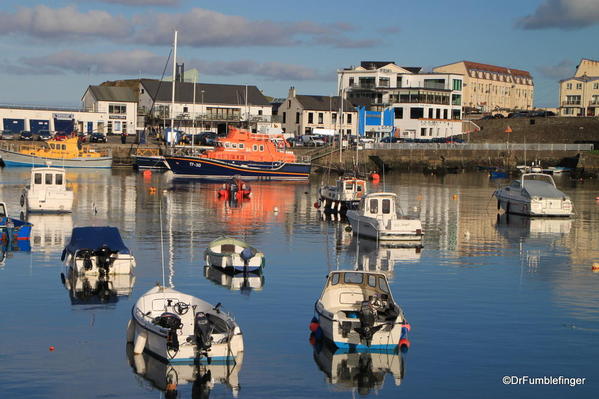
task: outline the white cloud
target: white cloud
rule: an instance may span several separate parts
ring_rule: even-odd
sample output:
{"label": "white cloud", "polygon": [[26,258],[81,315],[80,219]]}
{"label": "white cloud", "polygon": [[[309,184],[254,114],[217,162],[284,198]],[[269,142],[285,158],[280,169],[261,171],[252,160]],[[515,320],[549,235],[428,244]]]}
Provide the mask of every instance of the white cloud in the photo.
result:
{"label": "white cloud", "polygon": [[86,12],[80,12],[72,6],[55,9],[42,5],[31,8],[20,8],[15,13],[5,12],[0,12],[0,34],[18,34],[22,33],[39,38],[57,38],[88,37],[122,38],[131,32],[127,20],[119,16],[114,16],[104,11],[94,10]]}
{"label": "white cloud", "polygon": [[[66,50],[44,56],[24,57],[11,64],[5,64],[3,68],[6,72],[20,74],[63,74],[68,73],[89,74],[113,74],[128,77],[147,76],[158,76],[162,74],[166,60],[166,56],[160,56],[145,50],[119,51],[104,53],[89,54],[76,51]],[[198,68],[202,74],[217,76],[251,75],[269,80],[330,80],[334,78],[334,74],[327,76],[312,68],[303,66],[276,62],[265,62],[261,63],[250,60],[243,60],[222,62],[216,61],[207,61],[195,59],[178,60],[185,63],[187,69]]]}
{"label": "white cloud", "polygon": [[577,29],[599,23],[599,1],[595,0],[544,0],[538,7],[533,14],[519,19],[516,23],[516,26],[523,29],[545,29],[549,28],[570,29]]}

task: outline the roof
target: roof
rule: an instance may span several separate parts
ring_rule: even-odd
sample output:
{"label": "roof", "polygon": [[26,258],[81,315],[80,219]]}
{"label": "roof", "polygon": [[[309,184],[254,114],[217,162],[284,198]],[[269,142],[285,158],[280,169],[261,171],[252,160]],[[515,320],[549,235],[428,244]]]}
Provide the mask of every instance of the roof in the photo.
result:
{"label": "roof", "polygon": [[361,61],[360,66],[366,69],[378,69],[383,67],[389,64],[393,64],[396,65],[394,61]]}
{"label": "roof", "polygon": [[[195,103],[238,105],[244,105],[246,102],[245,96],[247,87],[247,103],[250,105],[271,106],[269,102],[256,86],[198,83],[197,82],[195,90]],[[167,82],[149,79],[142,79],[141,84],[152,98],[157,102],[170,102],[172,97],[172,82]],[[194,83],[182,82],[176,82],[175,89],[175,102],[182,103],[193,103]]]}
{"label": "roof", "polygon": [[468,70],[472,69],[505,74],[516,76],[520,76],[530,78],[532,79],[532,77],[528,71],[520,70],[516,69],[497,66],[486,64],[479,63],[468,61],[463,61],[463,62]]}
{"label": "roof", "polygon": [[81,249],[86,249],[95,250],[100,248],[104,245],[108,246],[111,250],[124,254],[131,253],[122,240],[118,228],[109,226],[94,227],[88,226],[90,227],[75,227],[72,231],[70,242],[65,248],[65,252],[74,253]]}
{"label": "roof", "polygon": [[[337,111],[340,109],[340,105],[339,96],[334,96],[302,95],[296,95],[297,100],[298,100],[305,110],[330,111]],[[351,102],[345,99],[343,103],[343,107],[344,111],[355,111],[355,109]]]}
{"label": "roof", "polygon": [[89,86],[88,90],[89,90],[97,101],[107,101],[130,102],[137,102],[136,94],[134,90],[128,87],[104,86]]}
{"label": "roof", "polygon": [[599,80],[599,77],[590,77],[592,76],[578,77],[574,76],[572,77],[560,80],[559,82],[561,83],[572,80],[573,81],[577,81],[586,83],[587,82],[593,82]]}

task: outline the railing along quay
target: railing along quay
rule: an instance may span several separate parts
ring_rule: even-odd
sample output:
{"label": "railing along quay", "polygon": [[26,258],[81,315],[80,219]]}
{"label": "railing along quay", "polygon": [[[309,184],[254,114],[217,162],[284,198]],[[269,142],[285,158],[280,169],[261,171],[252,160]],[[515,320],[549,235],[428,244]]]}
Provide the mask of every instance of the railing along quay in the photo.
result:
{"label": "railing along quay", "polygon": [[401,150],[464,150],[479,151],[483,150],[496,151],[590,151],[594,150],[594,144],[588,144],[540,143],[445,143],[367,143],[360,147],[364,149]]}

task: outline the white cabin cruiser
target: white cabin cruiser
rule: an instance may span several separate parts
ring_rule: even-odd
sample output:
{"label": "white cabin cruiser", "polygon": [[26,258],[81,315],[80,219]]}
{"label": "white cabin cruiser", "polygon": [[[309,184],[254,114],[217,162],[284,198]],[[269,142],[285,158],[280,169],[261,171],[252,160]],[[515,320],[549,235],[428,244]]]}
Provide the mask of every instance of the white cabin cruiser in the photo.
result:
{"label": "white cabin cruiser", "polygon": [[100,227],[90,226],[88,227],[77,227],[73,228],[69,244],[64,248],[61,259],[65,264],[65,266],[70,267],[75,274],[83,275],[131,274],[136,266],[135,259],[122,240],[119,231],[116,227],[104,226]]}
{"label": "white cabin cruiser", "polygon": [[318,203],[325,213],[336,213],[345,214],[350,209],[356,209],[361,199],[366,194],[366,181],[364,180],[352,177],[342,177],[336,180],[336,184],[332,186],[324,185],[319,188],[319,196]]}
{"label": "white cabin cruiser", "polygon": [[424,235],[421,221],[417,218],[403,215],[396,210],[397,195],[393,193],[383,192],[369,194],[363,197],[357,210],[348,210],[346,215],[354,234],[376,239],[378,241],[385,241],[389,240],[396,241],[400,240],[409,241],[420,241]]}
{"label": "white cabin cruiser", "polygon": [[573,210],[572,203],[569,197],[561,191],[557,189],[554,181],[551,175],[540,173],[523,173],[520,179],[512,181],[510,185],[496,190],[493,195],[497,198],[498,204],[498,209],[504,209],[506,213],[518,214],[528,216],[561,216],[568,217],[573,215]]}
{"label": "white cabin cruiser", "polygon": [[27,212],[52,213],[68,213],[72,212],[73,198],[73,191],[66,188],[65,168],[47,167],[34,167],[31,171],[31,180],[28,188],[24,189],[20,199],[21,206],[25,207]]}
{"label": "white cabin cruiser", "polygon": [[311,330],[316,330],[315,325],[322,331],[323,336],[340,348],[355,349],[366,349],[393,350],[405,344],[409,346],[407,339],[407,333],[410,328],[399,305],[395,303],[389,288],[386,276],[381,273],[358,271],[334,271],[329,273],[322,295],[315,304],[315,319],[311,324]]}
{"label": "white cabin cruiser", "polygon": [[261,271],[265,263],[265,259],[264,254],[248,244],[244,241],[229,237],[219,237],[210,243],[204,254],[206,265],[219,269],[227,273],[233,274],[238,273],[257,272]]}
{"label": "white cabin cruiser", "polygon": [[233,397],[237,397],[240,389],[239,374],[243,361],[243,353],[238,356],[235,364],[171,364],[163,362],[148,354],[133,354],[133,345],[128,344],[126,349],[129,362],[135,373],[150,383],[155,388],[165,393],[165,398],[180,398],[178,390],[180,386],[191,384],[191,398],[208,398],[212,390],[219,384],[225,385],[230,391]]}
{"label": "white cabin cruiser", "polygon": [[396,386],[400,385],[404,377],[404,359],[402,354],[395,351],[349,351],[335,348],[330,345],[315,345],[314,352],[314,359],[320,369],[326,376],[329,383],[335,386],[336,390],[351,391],[355,390],[361,395],[367,395],[371,393],[377,393],[384,385],[386,377],[391,378]]}
{"label": "white cabin cruiser", "polygon": [[132,317],[127,328],[127,342],[134,343],[134,354],[140,354],[145,351],[169,363],[194,363],[198,364],[235,363],[237,357],[244,349],[242,332],[235,320],[228,314],[220,310],[220,303],[215,306],[196,297],[183,293],[171,288],[156,286],[141,296],[132,309]]}

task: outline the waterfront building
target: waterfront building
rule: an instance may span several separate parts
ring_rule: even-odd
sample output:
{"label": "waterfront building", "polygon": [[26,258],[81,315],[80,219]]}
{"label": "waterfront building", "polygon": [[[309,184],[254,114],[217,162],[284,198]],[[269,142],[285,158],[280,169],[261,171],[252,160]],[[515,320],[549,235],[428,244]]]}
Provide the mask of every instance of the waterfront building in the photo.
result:
{"label": "waterfront building", "polygon": [[[400,138],[429,140],[462,134],[462,98],[463,76],[458,73],[423,73],[421,67],[403,67],[389,61],[362,61],[360,66],[338,70],[338,87],[355,106],[363,106],[367,111],[380,112],[384,123],[385,113],[393,110],[392,126],[385,126],[380,132],[391,131],[393,135]],[[364,135],[369,133],[364,129]]]}
{"label": "waterfront building", "polygon": [[534,85],[532,76],[528,71],[467,61],[461,61],[433,68],[433,72],[446,73],[455,73],[463,75],[463,99],[462,104],[465,111],[492,112],[506,110],[528,110],[533,108]]}
{"label": "waterfront building", "polygon": [[[297,136],[309,134],[334,134],[342,129],[344,135],[356,135],[358,123],[357,111],[353,105],[348,100],[344,100],[342,108],[339,96],[298,95],[295,88],[291,87],[289,91],[288,96],[277,108],[277,113],[281,121],[281,125],[284,133],[288,136]],[[339,116],[343,107],[343,113],[340,118]]]}
{"label": "waterfront building", "polygon": [[145,116],[148,123],[169,128],[171,116],[175,118],[175,127],[182,130],[195,133],[204,131],[227,132],[228,126],[249,127],[253,131],[263,130],[264,126],[272,126],[272,107],[268,100],[256,86],[250,85],[239,85],[196,83],[177,81],[175,85],[175,95],[174,108],[172,102],[172,82],[147,79],[140,79],[138,88],[139,106],[138,111],[140,116]]}
{"label": "waterfront building", "polygon": [[560,114],[563,116],[599,116],[599,61],[587,59],[581,59],[574,76],[560,81],[560,92],[559,96],[560,108]]}
{"label": "waterfront building", "polygon": [[[129,87],[120,87],[103,85],[99,86],[92,86],[90,85],[85,92],[81,100],[85,109],[104,115],[105,120],[88,122],[84,128],[86,132],[97,132],[111,134],[135,134],[138,127],[137,120],[137,99],[136,92]],[[143,122],[141,126],[143,129]]]}
{"label": "waterfront building", "polygon": [[52,107],[21,105],[0,105],[0,129],[18,133],[25,131],[30,131],[35,134],[43,130],[53,132],[59,131],[69,133],[76,131],[83,132],[91,132],[90,127],[97,127],[106,126],[108,119],[108,115],[100,112],[94,112],[84,108],[62,107]]}

